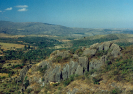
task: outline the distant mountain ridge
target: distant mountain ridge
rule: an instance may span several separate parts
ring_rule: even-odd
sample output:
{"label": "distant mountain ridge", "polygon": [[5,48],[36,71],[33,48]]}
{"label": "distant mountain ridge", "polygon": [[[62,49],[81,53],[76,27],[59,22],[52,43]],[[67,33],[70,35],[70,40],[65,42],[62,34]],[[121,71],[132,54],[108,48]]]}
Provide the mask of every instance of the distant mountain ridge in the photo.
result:
{"label": "distant mountain ridge", "polygon": [[99,35],[108,34],[112,34],[116,33],[114,34],[124,33],[129,34],[133,34],[133,29],[98,29],[82,28],[72,28],[59,25],[50,24],[46,23],[36,22],[16,22],[4,21],[0,21],[0,33],[10,34],[15,35],[23,35],[40,34],[50,35],[63,36],[88,36]]}

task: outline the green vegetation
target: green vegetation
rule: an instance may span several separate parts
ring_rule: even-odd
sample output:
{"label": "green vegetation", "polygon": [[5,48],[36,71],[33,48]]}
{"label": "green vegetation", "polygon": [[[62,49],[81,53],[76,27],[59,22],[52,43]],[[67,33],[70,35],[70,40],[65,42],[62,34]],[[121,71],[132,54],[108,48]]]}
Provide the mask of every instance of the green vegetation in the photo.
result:
{"label": "green vegetation", "polygon": [[102,50],[100,51],[98,50],[95,55],[96,56],[100,57],[107,54],[107,51]]}
{"label": "green vegetation", "polygon": [[27,75],[24,80],[24,86],[27,88],[29,85],[29,80],[27,80]]}
{"label": "green vegetation", "polygon": [[97,76],[92,78],[94,84],[101,84],[99,82],[103,79],[99,76]]}
{"label": "green vegetation", "polygon": [[115,43],[118,44],[120,46],[124,47],[128,46],[133,45],[133,43],[127,42],[117,42],[119,43]]}
{"label": "green vegetation", "polygon": [[57,86],[61,83],[54,83],[53,86]]}
{"label": "green vegetation", "polygon": [[64,86],[65,86],[69,85],[73,80],[74,82],[74,78],[77,77],[78,77],[78,75],[74,75],[76,74],[72,75],[67,79],[63,82]]}
{"label": "green vegetation", "polygon": [[[55,50],[54,47],[55,45],[59,45],[62,43],[54,39],[50,39],[45,37],[19,37],[17,38],[0,38],[0,42],[13,43],[21,44],[25,47],[17,49],[18,48],[16,48],[5,50],[0,47],[0,55],[1,53],[0,60],[0,73],[7,73],[7,76],[10,77],[14,74],[16,75],[17,74],[15,71],[22,68],[26,65],[29,64],[33,64],[34,62],[38,62],[46,58],[50,55],[51,52]],[[106,62],[105,66],[100,70],[99,71],[95,70],[94,69],[90,71],[85,73],[85,75],[77,77],[76,75],[72,75],[67,79],[65,81],[61,81],[61,83],[56,83],[51,86],[56,88],[59,90],[60,90],[65,86],[69,85],[72,81],[79,79],[84,81],[85,80],[94,84],[95,84],[99,85],[102,78],[101,74],[106,74],[108,75],[108,79],[112,79],[116,81],[132,82],[133,78],[132,79],[133,71],[133,64],[132,51],[128,50],[127,52],[124,52],[124,56],[116,59],[114,59],[110,56]],[[77,59],[76,57],[72,57],[72,54],[76,54],[80,57],[83,53],[83,49],[80,49],[84,46],[86,46],[88,47],[93,44],[97,42],[102,42],[107,41],[114,40],[118,39],[118,37],[114,35],[108,35],[103,37],[102,36],[99,40],[98,38],[96,39],[85,38],[81,40],[75,40],[71,42],[74,45],[70,48],[62,48],[60,50],[62,49],[62,51],[66,50],[70,50],[70,55],[64,58],[62,56],[58,56],[53,59],[53,62],[58,63],[62,63],[67,61],[71,58],[76,61]],[[18,83],[18,85],[17,85],[12,82],[9,83],[7,80],[8,83],[5,82],[0,85],[1,87],[2,85],[2,90],[9,88],[7,91],[7,93],[15,92],[17,94],[19,89],[22,84],[22,82]],[[12,65],[9,67],[2,67],[7,61],[11,61],[12,60],[20,60],[22,61],[18,64]],[[103,55],[107,54],[107,51],[97,51],[97,52],[95,56],[99,57],[103,56]],[[44,75],[45,72],[47,68],[47,66],[44,66],[44,68],[40,67],[39,66],[38,71],[40,71],[40,73]],[[29,85],[29,79],[28,81],[26,76],[24,80],[24,84],[27,88]],[[116,89],[115,89],[111,91],[111,94],[119,94],[120,91]],[[131,45],[131,43],[125,43],[121,44],[117,43],[121,46],[124,46],[126,50],[126,48],[125,46]],[[6,79],[8,77],[4,76],[2,77],[0,77],[0,80]],[[29,93],[34,90],[31,89],[27,89],[26,92]],[[101,75],[97,75],[93,77],[92,77],[94,73],[98,73]],[[46,85],[47,91],[49,91],[48,87]],[[2,91],[2,93],[5,93],[6,91]],[[54,55],[57,53],[56,52],[52,54]],[[42,81],[44,81],[44,78],[42,78]],[[37,92],[39,92],[39,90],[34,91]],[[73,38],[70,39],[73,40]]]}
{"label": "green vegetation", "polygon": [[88,39],[84,39],[76,40],[72,41],[73,47],[86,46],[87,46],[91,45],[95,43],[99,43],[103,42],[108,41],[119,39],[116,35],[115,35],[112,34],[108,35],[104,37],[97,39],[92,39],[94,40]]}
{"label": "green vegetation", "polygon": [[5,60],[3,59],[8,60],[24,59],[26,60],[24,61],[39,61],[46,58],[54,49],[50,49],[47,47],[53,47],[58,44],[60,44],[62,43],[56,40],[43,37],[20,37],[18,38],[0,38],[1,43],[2,42],[9,43],[7,42],[12,43],[22,44],[25,45],[23,49],[8,50],[4,51],[1,49],[4,55],[4,58],[2,55],[0,58],[1,58],[1,62]]}
{"label": "green vegetation", "polygon": [[38,69],[43,75],[47,69],[47,65],[45,65],[44,68],[40,67],[38,67]]}
{"label": "green vegetation", "polygon": [[63,58],[62,56],[56,56],[53,60],[53,62],[57,63],[61,63],[66,62],[69,60],[70,60],[71,56],[72,57],[71,53],[70,55]]}
{"label": "green vegetation", "polygon": [[58,57],[54,58],[53,62],[61,63],[63,61],[62,56],[56,56]]}
{"label": "green vegetation", "polygon": [[123,92],[118,88],[116,88],[112,90],[111,93],[112,94],[121,94]]}
{"label": "green vegetation", "polygon": [[83,50],[82,49],[78,49],[75,51],[75,55],[76,54],[79,56],[81,56],[83,52]]}

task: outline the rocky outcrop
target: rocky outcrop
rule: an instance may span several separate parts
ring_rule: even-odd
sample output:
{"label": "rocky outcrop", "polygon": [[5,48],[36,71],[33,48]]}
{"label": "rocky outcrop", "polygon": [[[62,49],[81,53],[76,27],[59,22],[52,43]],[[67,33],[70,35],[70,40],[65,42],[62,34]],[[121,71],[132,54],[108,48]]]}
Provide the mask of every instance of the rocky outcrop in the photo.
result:
{"label": "rocky outcrop", "polygon": [[[44,79],[43,81],[39,79],[39,81],[33,80],[35,81],[39,83],[39,84],[43,84],[43,86],[48,83],[51,82],[60,82],[61,80],[65,80],[70,77],[70,76],[75,74],[82,75],[87,71],[91,71],[93,69],[100,69],[100,67],[104,65],[107,60],[107,57],[112,56],[115,58],[119,56],[120,55],[122,55],[121,51],[122,49],[117,45],[110,42],[105,42],[101,43],[97,43],[90,46],[90,48],[85,48],[81,50],[83,51],[82,55],[78,56],[77,54],[73,54],[69,51],[58,51],[60,50],[55,51],[51,54],[49,59],[43,61],[35,67],[37,68],[36,69],[40,68],[44,69],[46,65],[47,66],[47,70],[43,73],[41,74],[43,74],[42,78]],[[20,80],[22,80],[26,74],[26,73],[31,66],[26,66],[20,73],[19,81]],[[67,61],[56,62],[52,62],[59,56],[63,57],[60,59],[64,59],[64,57],[66,61],[67,58]],[[96,56],[97,53],[103,53],[101,56]],[[36,68],[31,68],[31,69],[35,69]],[[34,74],[34,73],[35,72],[31,73]],[[105,54],[104,52],[106,52]]]}
{"label": "rocky outcrop", "polygon": [[83,51],[83,55],[87,55],[91,56],[95,55],[97,50],[96,49],[92,49],[88,48]]}
{"label": "rocky outcrop", "polygon": [[120,51],[123,49],[121,48],[116,44],[112,44],[110,48],[111,51],[112,49],[111,55],[115,57],[120,56],[118,55],[122,56],[122,53]]}
{"label": "rocky outcrop", "polygon": [[69,57],[70,53],[70,51],[69,50],[65,51],[61,51],[57,50],[55,51],[51,54],[55,57],[60,56],[62,56],[62,58],[66,58]]}
{"label": "rocky outcrop", "polygon": [[25,66],[20,72],[20,74],[18,78],[17,77],[17,82],[22,81],[24,80],[25,76],[28,71],[32,66],[33,65],[27,65],[29,66]]}
{"label": "rocky outcrop", "polygon": [[106,55],[111,55],[115,57],[122,56],[121,49],[122,51],[122,48],[116,44],[115,44],[111,42],[104,42],[102,43],[97,43],[90,46],[90,48],[86,48],[83,52],[83,56],[84,55],[94,56],[95,55],[97,51],[105,51],[109,54]]}
{"label": "rocky outcrop", "polygon": [[[60,82],[61,80],[65,80],[70,77],[70,75],[76,74],[81,75],[83,75],[85,71],[88,71],[89,65],[88,67],[89,63],[87,57],[80,57],[79,56],[78,61],[74,61],[71,59],[69,63],[64,64],[62,67],[59,65],[53,66],[52,68],[48,69],[47,70],[47,71],[44,76],[45,78],[45,83],[50,82]],[[42,63],[38,66],[43,65]],[[45,63],[44,61],[43,63]]]}
{"label": "rocky outcrop", "polygon": [[105,55],[103,56],[99,59],[92,59],[89,64],[89,71],[91,71],[93,69],[100,69],[100,67],[104,65],[107,59],[107,56]]}

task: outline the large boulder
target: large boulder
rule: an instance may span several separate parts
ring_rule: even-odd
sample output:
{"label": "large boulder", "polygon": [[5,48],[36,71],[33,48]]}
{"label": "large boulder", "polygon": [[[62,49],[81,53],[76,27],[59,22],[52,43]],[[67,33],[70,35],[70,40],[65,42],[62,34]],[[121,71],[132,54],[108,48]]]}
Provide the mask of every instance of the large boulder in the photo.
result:
{"label": "large boulder", "polygon": [[89,63],[88,58],[84,56],[85,57],[81,57],[77,58],[80,60],[78,60],[79,66],[80,64],[82,68],[83,66],[84,70],[82,71],[89,71]]}
{"label": "large boulder", "polygon": [[89,64],[89,71],[91,71],[93,69],[100,69],[100,67],[104,65],[107,59],[107,57],[108,56],[104,55],[99,59],[92,59]]}
{"label": "large boulder", "polygon": [[90,49],[98,49],[98,46],[101,44],[98,43],[96,43],[92,45],[91,44]]}
{"label": "large boulder", "polygon": [[119,46],[116,44],[112,44],[110,48],[111,52],[111,55],[115,57],[122,56],[121,50],[123,49],[119,47],[121,46]]}
{"label": "large boulder", "polygon": [[75,74],[79,75],[83,75],[83,73],[84,71],[82,66],[80,65],[79,64],[76,70]]}
{"label": "large boulder", "polygon": [[106,51],[109,50],[109,49],[112,44],[111,42],[103,42],[105,43],[101,43],[98,47],[98,50],[101,51],[102,50]]}
{"label": "large boulder", "polygon": [[61,71],[60,70],[61,66],[55,66],[55,68],[53,68],[50,72],[49,70],[48,77],[49,81],[54,82],[59,82],[61,80],[60,75],[61,75]]}
{"label": "large boulder", "polygon": [[65,80],[68,78],[69,69],[69,65],[67,64],[63,67],[62,74],[62,79]]}
{"label": "large boulder", "polygon": [[70,60],[69,66],[70,66],[68,73],[68,77],[71,77],[69,76],[75,74],[78,64],[78,62],[76,61]]}
{"label": "large boulder", "polygon": [[86,48],[85,50],[84,50],[82,55],[87,55],[91,56],[95,55],[97,50],[95,49]]}
{"label": "large boulder", "polygon": [[56,52],[55,56],[62,56],[62,58],[66,58],[69,57],[70,53],[70,51],[58,51],[57,49],[57,54]]}

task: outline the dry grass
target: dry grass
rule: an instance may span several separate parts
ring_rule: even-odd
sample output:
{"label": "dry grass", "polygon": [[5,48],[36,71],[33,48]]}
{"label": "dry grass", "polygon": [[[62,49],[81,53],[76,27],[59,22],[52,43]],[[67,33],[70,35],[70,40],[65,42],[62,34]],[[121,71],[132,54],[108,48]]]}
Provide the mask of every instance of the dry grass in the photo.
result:
{"label": "dry grass", "polygon": [[8,77],[8,74],[6,73],[0,73],[0,76],[3,77]]}
{"label": "dry grass", "polygon": [[25,37],[25,35],[12,35],[1,33],[0,32],[0,37],[3,38],[16,38],[21,37]]}
{"label": "dry grass", "polygon": [[0,42],[1,48],[5,50],[13,49],[12,50],[15,48],[23,48],[24,46],[25,45],[11,43],[4,43]]}

